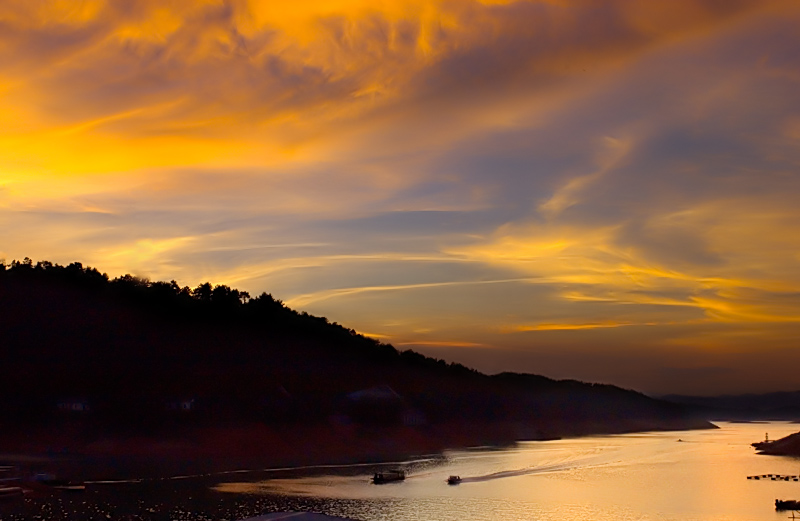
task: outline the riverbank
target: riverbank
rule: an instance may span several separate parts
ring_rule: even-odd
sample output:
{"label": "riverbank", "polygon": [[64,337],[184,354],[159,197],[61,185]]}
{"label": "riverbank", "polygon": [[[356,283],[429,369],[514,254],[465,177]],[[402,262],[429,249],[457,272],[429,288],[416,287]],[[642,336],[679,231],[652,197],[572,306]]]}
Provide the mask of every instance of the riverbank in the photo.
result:
{"label": "riverbank", "polygon": [[[234,521],[277,512],[306,511],[366,521],[408,521],[497,520],[522,521],[534,518],[541,521],[590,518],[599,521],[615,521],[622,518],[649,519],[656,510],[663,521],[679,521],[683,519],[745,521],[774,517],[774,498],[793,498],[798,483],[744,479],[753,473],[797,474],[796,460],[789,458],[765,458],[755,455],[747,445],[767,431],[777,439],[795,431],[787,424],[754,425],[721,423],[720,429],[611,436],[590,436],[546,442],[519,443],[511,447],[448,451],[441,457],[415,458],[388,465],[321,466],[205,476],[188,479],[160,479],[110,484],[88,484],[84,493],[53,492],[27,495],[24,499],[0,502],[0,518],[4,521],[73,521],[77,519],[91,521]],[[376,486],[369,483],[372,473],[399,465],[407,470],[407,479],[400,483]],[[459,475],[465,480],[456,487],[446,484],[448,475]],[[722,490],[726,501],[718,501]],[[676,502],[675,497],[693,500]]]}
{"label": "riverbank", "polygon": [[800,457],[800,432],[798,432],[779,439],[774,441],[753,443],[753,446],[758,450],[760,454],[788,456]]}
{"label": "riverbank", "polygon": [[268,426],[262,423],[236,424],[212,427],[175,429],[155,435],[103,435],[80,423],[63,424],[57,427],[4,430],[0,437],[4,454],[0,454],[0,463],[12,464],[32,472],[51,472],[72,480],[95,481],[197,474],[236,470],[330,464],[377,463],[403,460],[418,455],[439,454],[448,449],[482,446],[507,446],[521,440],[542,440],[598,434],[611,434],[645,431],[715,428],[710,423],[698,421],[676,421],[631,420],[612,424],[588,423],[557,424],[552,422],[545,427],[511,422],[484,424],[451,423],[410,427],[404,426],[384,427],[349,424]]}

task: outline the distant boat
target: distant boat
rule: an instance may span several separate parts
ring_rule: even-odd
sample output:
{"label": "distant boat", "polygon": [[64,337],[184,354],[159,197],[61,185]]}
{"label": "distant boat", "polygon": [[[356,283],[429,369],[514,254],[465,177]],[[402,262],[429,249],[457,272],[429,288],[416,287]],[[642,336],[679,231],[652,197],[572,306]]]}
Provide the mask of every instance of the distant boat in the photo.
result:
{"label": "distant boat", "polygon": [[83,492],[86,488],[84,484],[80,483],[68,483],[60,485],[52,485],[52,488],[68,492]]}
{"label": "distant boat", "polygon": [[34,477],[34,481],[53,489],[70,492],[80,492],[85,491],[85,487],[84,483],[71,481],[64,479],[58,479],[50,474],[40,474]]}
{"label": "distant boat", "polygon": [[0,487],[4,487],[15,486],[12,484],[21,482],[21,476],[17,468],[12,466],[0,466]]}
{"label": "distant boat", "polygon": [[371,481],[375,484],[381,484],[390,482],[403,481],[405,478],[405,472],[401,470],[390,470],[385,472],[375,473]]}
{"label": "distant boat", "polygon": [[449,485],[454,485],[459,484],[462,480],[463,479],[459,476],[455,475],[452,475],[448,477],[447,482]]}
{"label": "distant boat", "polygon": [[20,497],[23,495],[24,491],[21,487],[11,486],[6,486],[4,487],[0,487],[0,499],[6,499]]}
{"label": "distant boat", "polygon": [[777,511],[790,510],[800,510],[800,501],[794,500],[783,500],[775,499],[775,508]]}

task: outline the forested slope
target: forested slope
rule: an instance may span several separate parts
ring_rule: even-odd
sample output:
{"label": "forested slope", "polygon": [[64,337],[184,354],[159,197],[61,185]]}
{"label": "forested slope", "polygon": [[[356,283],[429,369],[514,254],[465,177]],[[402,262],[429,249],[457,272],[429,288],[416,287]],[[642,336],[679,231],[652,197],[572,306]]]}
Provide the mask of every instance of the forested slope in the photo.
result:
{"label": "forested slope", "polygon": [[[688,416],[682,407],[612,386],[552,380],[542,376],[513,374],[486,375],[463,366],[427,357],[415,352],[398,350],[328,320],[292,310],[266,293],[251,298],[247,293],[222,285],[203,284],[193,289],[170,282],[152,282],[128,276],[110,280],[106,275],[77,263],[64,266],[27,260],[0,266],[0,343],[3,352],[0,367],[0,408],[4,422],[40,424],[62,419],[65,399],[85,403],[93,422],[107,427],[157,432],[175,418],[173,403],[191,401],[191,413],[180,418],[203,426],[223,422],[262,422],[272,424],[326,424],[344,416],[348,422],[387,425],[409,423],[420,426],[448,423],[514,425],[514,438],[535,438],[601,432],[706,427],[710,425]],[[351,400],[349,393],[382,386],[395,391],[397,399]]]}

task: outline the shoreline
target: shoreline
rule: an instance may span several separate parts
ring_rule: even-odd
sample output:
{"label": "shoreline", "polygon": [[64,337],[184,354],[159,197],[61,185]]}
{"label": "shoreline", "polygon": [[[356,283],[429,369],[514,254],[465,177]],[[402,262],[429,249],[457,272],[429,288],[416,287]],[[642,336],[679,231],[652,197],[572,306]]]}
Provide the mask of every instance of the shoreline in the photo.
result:
{"label": "shoreline", "polygon": [[612,425],[588,424],[552,425],[547,430],[523,423],[507,422],[488,424],[451,423],[416,427],[368,427],[351,425],[271,426],[256,423],[209,427],[182,428],[156,435],[100,435],[73,425],[71,429],[40,428],[36,430],[18,430],[0,435],[0,464],[11,464],[31,475],[37,472],[49,472],[74,481],[105,482],[136,479],[163,479],[168,477],[299,469],[305,468],[383,465],[421,457],[436,457],[448,450],[460,450],[478,447],[506,447],[522,441],[542,441],[596,435],[657,431],[670,431],[718,428],[707,422],[670,422],[634,421]]}
{"label": "shoreline", "polygon": [[798,432],[773,441],[756,442],[751,445],[757,450],[759,455],[781,456],[800,457],[800,432]]}

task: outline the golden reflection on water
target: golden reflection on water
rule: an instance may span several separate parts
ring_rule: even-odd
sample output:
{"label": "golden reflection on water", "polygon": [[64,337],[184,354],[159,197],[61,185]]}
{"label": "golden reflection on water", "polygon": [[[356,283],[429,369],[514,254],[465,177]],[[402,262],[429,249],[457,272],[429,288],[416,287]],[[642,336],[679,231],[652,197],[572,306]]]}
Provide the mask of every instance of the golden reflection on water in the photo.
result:
{"label": "golden reflection on water", "polygon": [[[756,455],[749,443],[762,440],[767,430],[773,440],[800,430],[800,425],[784,423],[762,424],[722,424],[719,430],[603,436],[542,442],[524,442],[508,450],[450,451],[442,461],[407,465],[408,477],[404,482],[381,485],[371,485],[367,469],[355,475],[326,475],[287,479],[274,479],[253,483],[228,483],[217,485],[216,490],[233,493],[322,498],[334,513],[365,521],[380,520],[521,520],[562,521],[566,519],[690,521],[743,521],[783,519],[786,515],[774,512],[774,499],[800,499],[800,483],[746,480],[747,475],[774,473],[800,475],[800,459]],[[453,473],[463,477],[461,485],[449,486],[444,480]]]}
{"label": "golden reflection on water", "polygon": [[250,483],[242,482],[221,484],[214,488],[221,492],[225,492],[249,494],[276,494],[298,496],[325,497],[334,498],[348,498],[352,495],[349,490],[354,486],[371,484],[369,479],[363,476],[355,477],[331,476],[288,479],[276,479],[260,482]]}

